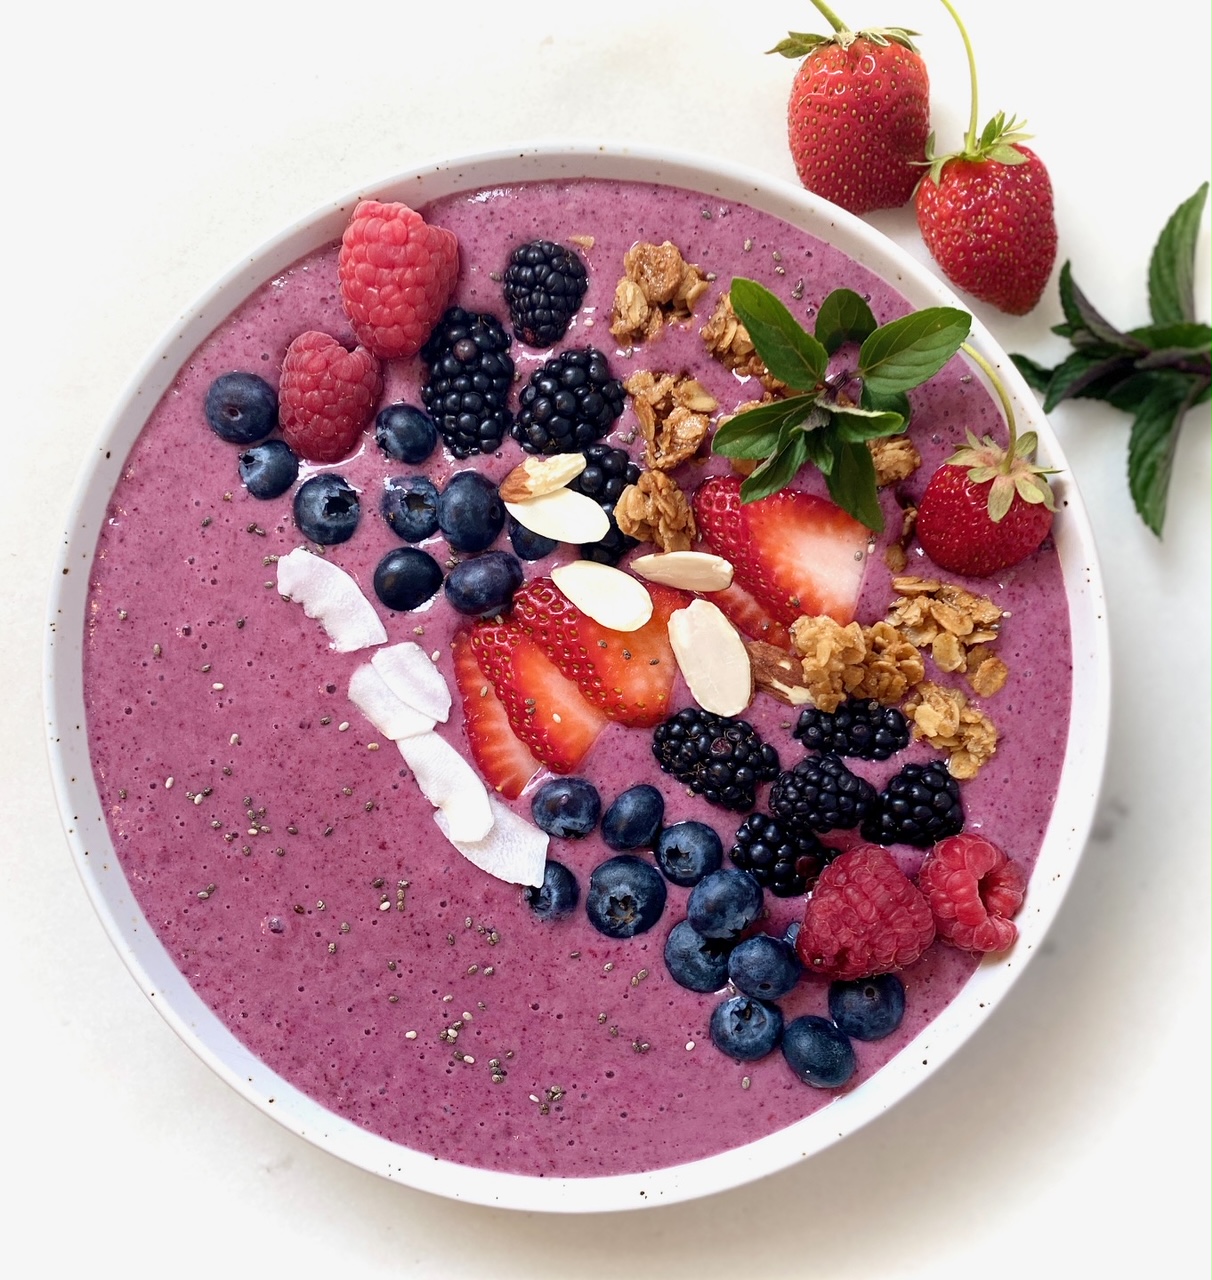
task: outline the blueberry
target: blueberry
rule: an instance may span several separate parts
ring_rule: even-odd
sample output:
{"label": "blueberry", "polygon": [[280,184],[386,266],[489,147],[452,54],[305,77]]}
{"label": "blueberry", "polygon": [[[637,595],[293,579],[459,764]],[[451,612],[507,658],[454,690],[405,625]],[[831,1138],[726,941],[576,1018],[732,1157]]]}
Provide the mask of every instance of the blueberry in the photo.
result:
{"label": "blueberry", "polygon": [[503,612],[511,604],[514,592],[522,585],[524,575],[520,561],[511,554],[501,551],[490,551],[460,563],[447,575],[446,592],[449,602],[458,612],[471,616],[482,616]]}
{"label": "blueberry", "polygon": [[437,514],[439,526],[451,548],[463,552],[477,552],[487,549],[496,539],[504,527],[507,512],[496,486],[479,472],[473,470],[456,473],[447,483],[438,502]]}
{"label": "blueberry", "polygon": [[697,821],[683,821],[664,828],[661,832],[655,848],[655,856],[658,867],[672,883],[684,887],[692,887],[706,875],[722,867],[723,851],[721,839],[711,826]]}
{"label": "blueberry", "polygon": [[205,402],[205,415],[212,430],[221,438],[230,443],[248,445],[263,440],[278,424],[278,400],[276,392],[264,379],[251,373],[234,372],[217,377],[209,387]]}
{"label": "blueberry", "polygon": [[692,889],[687,906],[687,917],[694,928],[704,936],[716,939],[734,939],[756,920],[762,909],[763,892],[756,880],[746,872],[735,868],[723,868],[706,876]]}
{"label": "blueberry", "polygon": [[437,444],[438,435],[436,427],[431,418],[419,408],[400,402],[385,407],[376,417],[375,438],[381,450],[390,458],[413,465],[425,462]]}
{"label": "blueberry", "polygon": [[556,838],[577,839],[590,833],[596,825],[601,813],[601,801],[597,789],[585,779],[577,777],[553,778],[538,788],[531,800],[532,817],[540,829]]}
{"label": "blueberry", "polygon": [[406,542],[417,543],[431,536],[438,531],[438,512],[439,494],[435,485],[424,475],[394,477],[386,481],[381,507],[384,518],[395,534]]}
{"label": "blueberry", "polygon": [[559,544],[556,540],[534,532],[518,522],[514,517],[510,516],[507,523],[509,537],[515,553],[522,559],[528,561],[539,560],[552,553]]}
{"label": "blueberry", "polygon": [[813,1015],[805,1015],[795,1019],[786,1026],[783,1037],[782,1050],[787,1063],[802,1082],[816,1088],[837,1088],[849,1081],[856,1068],[856,1059],[850,1039],[831,1020]]}
{"label": "blueberry", "polygon": [[783,1031],[783,1017],[778,1007],[743,995],[737,995],[725,1000],[714,1009],[710,1021],[710,1032],[713,1043],[725,1054],[738,1061],[753,1061],[764,1057],[772,1051],[778,1043]]}
{"label": "blueberry", "polygon": [[619,850],[651,847],[659,832],[664,813],[664,801],[660,792],[650,784],[639,784],[621,793],[607,809],[602,819],[601,836],[609,847]]}
{"label": "blueberry", "polygon": [[293,508],[295,522],[304,536],[321,545],[335,545],[347,541],[356,530],[360,517],[360,503],[356,492],[343,477],[334,473],[321,473],[303,482],[295,493]]}
{"label": "blueberry", "polygon": [[554,919],[567,914],[574,910],[579,899],[579,887],[573,873],[563,864],[549,859],[546,863],[543,882],[539,888],[531,886],[524,889],[524,898],[535,915],[543,920]]}
{"label": "blueberry", "polygon": [[828,996],[829,1012],[839,1029],[852,1038],[864,1041],[880,1039],[897,1029],[901,1022],[905,1008],[905,990],[901,981],[895,974],[884,974],[854,981],[836,981],[830,984]]}
{"label": "blueberry", "polygon": [[442,584],[442,570],[432,556],[418,548],[406,547],[389,551],[376,566],[373,580],[375,593],[383,604],[392,610],[401,611],[416,609],[432,597]]}
{"label": "blueberry", "polygon": [[777,1000],[791,991],[801,976],[802,967],[793,949],[782,939],[763,934],[757,934],[738,943],[729,956],[728,977],[740,993],[764,1000]]}
{"label": "blueberry", "polygon": [[664,953],[665,964],[672,978],[680,985],[690,990],[702,993],[719,991],[726,985],[730,943],[706,939],[694,930],[687,921],[683,920],[674,926],[666,942]]}
{"label": "blueberry", "polygon": [[591,873],[586,903],[587,916],[591,924],[602,933],[615,938],[628,938],[652,928],[658,921],[664,909],[666,898],[665,882],[654,866],[633,854],[621,854],[600,864]]}
{"label": "blueberry", "polygon": [[238,469],[240,477],[251,496],[265,500],[277,498],[289,490],[297,478],[299,467],[298,458],[283,440],[273,439],[251,446],[239,456]]}

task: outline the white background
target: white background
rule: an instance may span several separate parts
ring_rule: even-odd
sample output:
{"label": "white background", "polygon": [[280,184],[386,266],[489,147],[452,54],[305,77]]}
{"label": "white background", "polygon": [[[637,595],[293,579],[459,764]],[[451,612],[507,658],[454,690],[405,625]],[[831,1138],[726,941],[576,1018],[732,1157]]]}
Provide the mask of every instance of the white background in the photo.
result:
{"label": "white background", "polygon": [[[346,1167],[274,1125],[208,1073],[148,1006],[105,938],[80,885],[55,813],[42,737],[40,670],[48,586],[79,465],[135,367],[196,296],[243,254],[326,199],[433,158],[523,141],[604,139],[689,149],[795,180],[784,136],[792,64],[762,54],[789,29],[824,30],[807,0],[614,3],[268,4],[211,0],[182,22],[172,4],[67,3],[23,7],[6,21],[3,430],[10,449],[3,499],[3,847],[0,864],[0,1102],[7,1189],[0,1193],[0,1246],[11,1276],[76,1275],[113,1265],[127,1276],[827,1277],[831,1280],[1208,1273],[1209,987],[1209,419],[1206,405],[1186,421],[1164,543],[1137,522],[1124,485],[1127,420],[1096,404],[1064,406],[1053,419],[1090,510],[1106,572],[1116,667],[1108,781],[1094,837],[1051,939],[986,1029],[894,1112],[801,1167],[709,1201],[612,1217],[546,1218],[444,1202]],[[1056,188],[1061,258],[1109,318],[1125,327],[1147,322],[1144,275],[1152,242],[1172,209],[1209,175],[1208,5],[1190,0],[1159,0],[1116,21],[1052,0],[963,5],[982,72],[982,120],[998,108],[1027,116]],[[967,72],[958,35],[935,0],[838,0],[852,24],[896,22],[918,30],[933,82],[933,122],[944,144],[957,145],[967,118]],[[1004,346],[1052,362],[1062,353],[1054,286],[1034,315],[1016,320],[973,306]],[[925,261],[910,214],[901,210],[870,219]],[[1198,259],[1201,316],[1209,314],[1207,212]]]}

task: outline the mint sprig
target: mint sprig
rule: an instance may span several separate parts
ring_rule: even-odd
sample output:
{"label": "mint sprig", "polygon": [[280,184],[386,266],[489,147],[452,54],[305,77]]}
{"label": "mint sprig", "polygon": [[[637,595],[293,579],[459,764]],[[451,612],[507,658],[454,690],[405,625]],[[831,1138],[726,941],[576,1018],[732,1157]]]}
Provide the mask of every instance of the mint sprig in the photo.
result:
{"label": "mint sprig", "polygon": [[[740,486],[742,503],[761,499],[789,485],[804,465],[811,463],[822,473],[833,501],[865,525],[879,532],[884,525],[868,441],[902,433],[908,425],[910,410],[906,392],[928,380],[948,362],[968,336],[972,317],[953,308],[928,308],[879,327],[866,301],[850,289],[835,289],[820,305],[812,335],[802,328],[778,297],[752,280],[734,277],[730,291],[732,305],[770,373],[791,388],[793,395],[739,413],[716,431],[712,449],[723,456],[760,462]],[[848,344],[860,344],[856,363],[830,370],[830,359]]]}
{"label": "mint sprig", "polygon": [[1011,357],[1029,385],[1043,393],[1045,413],[1069,398],[1098,399],[1134,417],[1128,444],[1128,487],[1139,515],[1153,534],[1162,535],[1179,427],[1188,410],[1212,397],[1212,328],[1195,320],[1193,280],[1196,243],[1209,184],[1205,183],[1171,215],[1154,248],[1148,268],[1148,299],[1152,324],[1122,332],[1099,313],[1073,279],[1069,262],[1061,269],[1059,291],[1064,320],[1052,330],[1070,341],[1073,351],[1051,370],[1019,353]]}

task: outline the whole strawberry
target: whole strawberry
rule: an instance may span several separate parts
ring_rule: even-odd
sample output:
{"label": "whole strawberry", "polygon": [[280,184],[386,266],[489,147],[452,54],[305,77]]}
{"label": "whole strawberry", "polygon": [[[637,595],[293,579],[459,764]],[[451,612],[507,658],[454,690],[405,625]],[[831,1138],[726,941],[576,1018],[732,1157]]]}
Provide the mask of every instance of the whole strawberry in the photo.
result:
{"label": "whole strawberry", "polygon": [[863,843],[838,856],[822,871],[806,907],[804,919],[796,940],[796,953],[809,972],[832,979],[850,981],[906,967],[918,959],[935,939],[935,923],[928,904],[920,890],[906,877],[886,849]]}
{"label": "whole strawberry", "polygon": [[929,81],[925,65],[911,41],[913,33],[898,27],[852,31],[820,0],[812,2],[835,30],[831,37],[794,32],[771,51],[803,61],[794,78],[788,109],[789,145],[798,176],[806,188],[854,213],[905,205],[920,177],[929,127]]}
{"label": "whole strawberry", "polygon": [[341,301],[361,344],[381,359],[410,357],[418,351],[450,302],[458,273],[458,242],[453,232],[426,223],[420,214],[403,204],[365,200],[358,203],[343,235],[338,260]]}
{"label": "whole strawberry", "polygon": [[987,436],[979,440],[969,431],[968,442],[934,472],[918,505],[916,532],[921,547],[937,566],[955,573],[982,578],[1020,562],[1037,550],[1051,529],[1055,504],[1046,476],[1052,472],[1031,462],[1038,442],[1034,431],[1018,437],[1012,406],[997,374],[977,352],[965,345],[965,351],[983,368],[997,392],[1005,414],[1009,439],[1006,449]]}
{"label": "whole strawberry", "polygon": [[284,358],[279,387],[279,419],[284,439],[297,454],[314,463],[336,462],[350,453],[373,414],[382,384],[378,360],[361,346],[351,352],[329,335],[310,330],[293,339]]}
{"label": "whole strawberry", "polygon": [[1042,297],[1055,261],[1058,241],[1050,178],[1040,158],[1022,143],[1028,138],[1020,122],[999,112],[977,137],[978,103],[975,61],[969,37],[950,0],[941,0],[960,29],[968,58],[971,88],[970,120],[962,151],[948,155],[933,155],[933,136],[929,142],[931,166],[915,192],[915,209],[919,229],[927,248],[949,280],[963,290],[1009,314],[1022,315],[1032,310]]}

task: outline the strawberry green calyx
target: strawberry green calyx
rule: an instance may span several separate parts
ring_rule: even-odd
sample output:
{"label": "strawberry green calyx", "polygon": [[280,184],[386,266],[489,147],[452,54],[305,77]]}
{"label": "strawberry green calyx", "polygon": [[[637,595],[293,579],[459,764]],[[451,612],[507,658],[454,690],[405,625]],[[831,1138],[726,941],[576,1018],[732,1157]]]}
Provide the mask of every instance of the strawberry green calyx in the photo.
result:
{"label": "strawberry green calyx", "polygon": [[918,52],[912,38],[919,33],[901,27],[869,28],[856,31],[848,28],[823,0],[812,0],[813,4],[833,29],[832,36],[798,32],[789,32],[788,37],[766,52],[779,54],[788,58],[802,58],[823,45],[836,44],[845,49],[860,38],[878,45],[899,44],[913,52]]}
{"label": "strawberry green calyx", "polygon": [[1023,164],[1027,158],[1017,147],[1032,136],[1025,131],[1025,122],[998,112],[978,135],[979,116],[978,83],[974,52],[966,29],[950,0],[940,0],[958,26],[964,45],[970,74],[970,117],[962,151],[940,155],[935,155],[935,137],[932,133],[927,142],[927,159],[930,165],[929,176],[937,184],[943,166],[952,159],[971,161],[993,160],[1006,165]]}
{"label": "strawberry green calyx", "polygon": [[983,371],[997,394],[1005,416],[1008,434],[1008,447],[1001,447],[989,436],[978,439],[971,431],[967,432],[968,445],[957,450],[943,465],[967,468],[967,477],[975,485],[989,484],[987,510],[992,523],[1000,523],[1008,513],[1016,493],[1025,502],[1032,505],[1041,504],[1050,511],[1056,511],[1055,501],[1046,477],[1056,471],[1035,465],[1033,459],[1038,443],[1036,432],[1028,432],[1018,437],[1013,409],[1001,380],[986,360],[966,342],[961,348]]}

